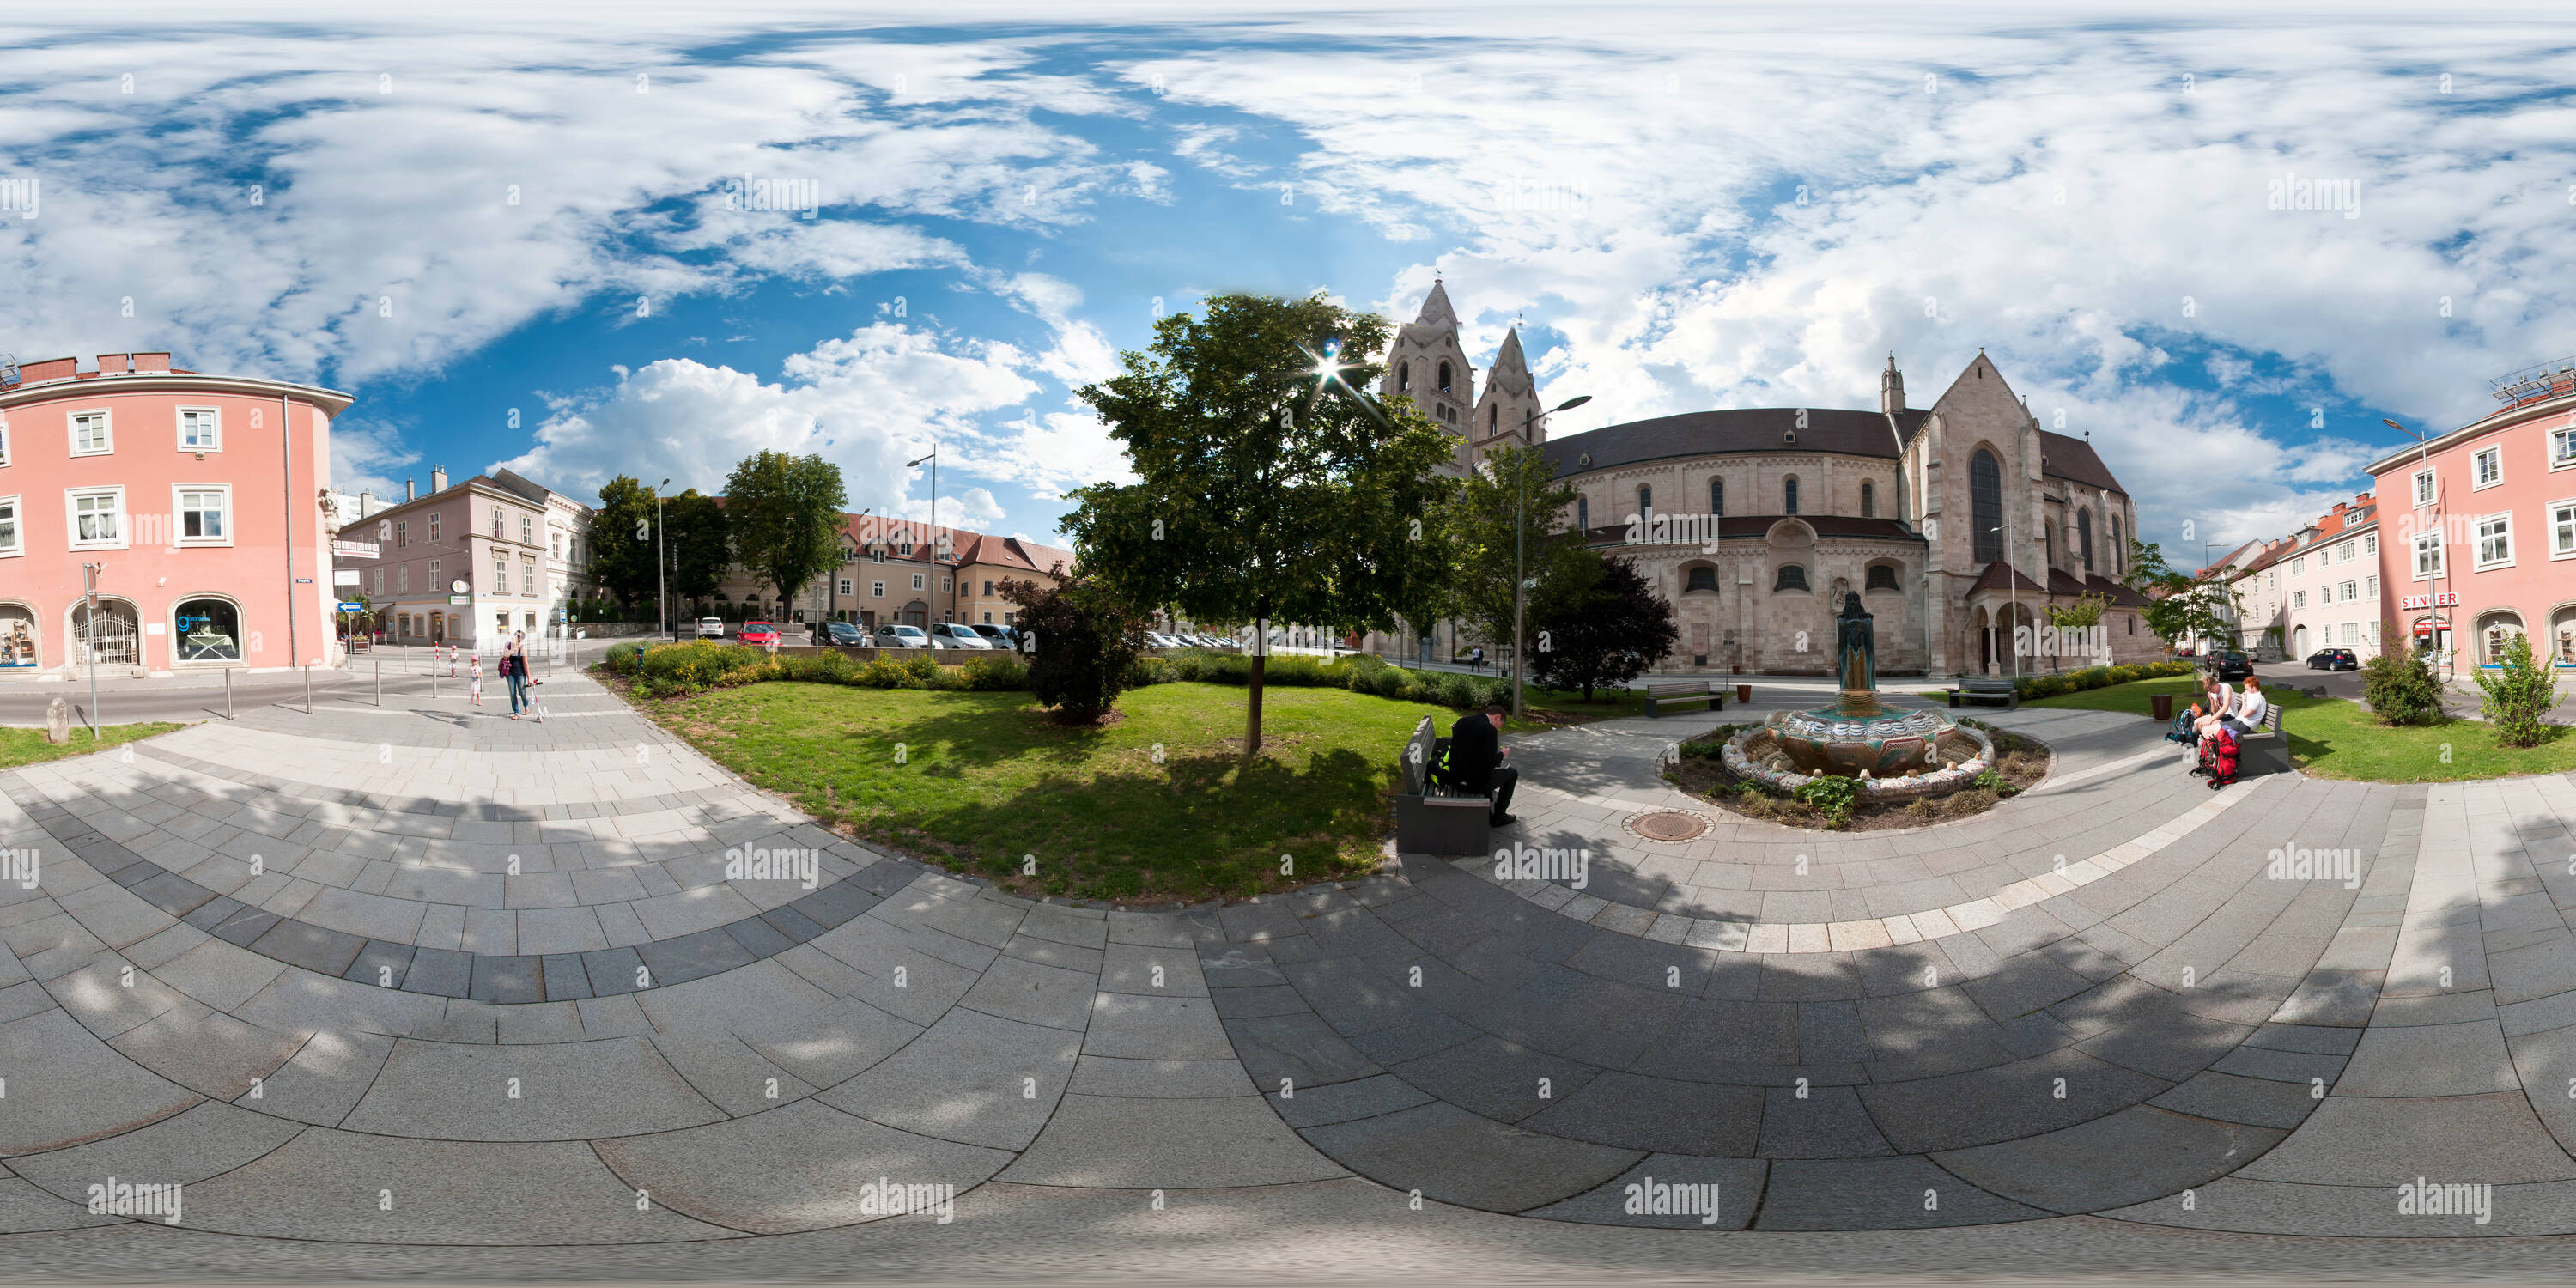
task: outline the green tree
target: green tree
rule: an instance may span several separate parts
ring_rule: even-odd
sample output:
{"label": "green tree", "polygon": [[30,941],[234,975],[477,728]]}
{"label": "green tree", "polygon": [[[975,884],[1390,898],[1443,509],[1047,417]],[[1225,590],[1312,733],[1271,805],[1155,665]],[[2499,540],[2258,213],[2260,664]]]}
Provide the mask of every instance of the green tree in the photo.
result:
{"label": "green tree", "polygon": [[[2109,601],[2108,597],[2099,595],[2079,596],[2074,604],[2064,606],[2050,605],[2047,614],[2051,625],[2062,630],[2095,628],[2100,626]],[[2060,650],[2050,654],[2049,661],[2052,673],[2060,669],[2059,658],[2063,651],[2062,644]],[[2101,659],[2107,661],[2107,653]]]}
{"label": "green tree", "polygon": [[839,468],[816,455],[800,457],[766,449],[741,461],[727,479],[724,505],[734,561],[755,574],[784,600],[837,564],[846,493]]}
{"label": "green tree", "polygon": [[1510,447],[1494,450],[1451,496],[1440,523],[1451,564],[1447,613],[1464,621],[1486,640],[1500,644],[1514,640],[1516,547],[1525,578],[1539,583],[1527,594],[1530,603],[1563,590],[1580,594],[1597,580],[1600,564],[1581,543],[1559,538],[1563,514],[1574,504],[1575,489],[1556,483],[1555,468],[1539,449]]}
{"label": "green tree", "polygon": [[[1178,313],[1159,321],[1150,351],[1122,353],[1123,373],[1079,391],[1121,442],[1140,481],[1124,486],[1102,483],[1070,494],[1079,507],[1062,522],[1088,571],[1126,603],[1169,605],[1197,622],[1251,622],[1262,638],[1273,621],[1309,623],[1339,630],[1383,630],[1446,574],[1427,538],[1449,484],[1431,471],[1451,456],[1450,438],[1406,402],[1381,405],[1364,393],[1381,369],[1366,359],[1384,348],[1385,320],[1340,308],[1320,294],[1298,301],[1247,295],[1211,296],[1202,317]],[[1245,755],[1259,754],[1266,656],[1257,650],[1251,660]]]}
{"label": "green tree", "polygon": [[2506,747],[2533,747],[2551,737],[2547,715],[2557,702],[2554,668],[2546,659],[2536,659],[2528,637],[2518,630],[2497,659],[2492,675],[2487,668],[2479,668],[2474,677],[2482,692],[2482,712],[2494,729],[2499,742]]}
{"label": "green tree", "polygon": [[2197,578],[2169,567],[2158,545],[2131,539],[2126,583],[2145,594],[2150,602],[2140,615],[2169,648],[2185,637],[2216,641],[2223,647],[2232,641],[2233,592],[2223,577]]}
{"label": "green tree", "polygon": [[1001,597],[1018,607],[1016,619],[1029,660],[1029,683],[1040,704],[1055,708],[1054,719],[1063,724],[1090,725],[1109,712],[1135,672],[1135,660],[1145,651],[1149,614],[1128,604],[1096,579],[1066,572],[1060,565],[1052,572],[1060,581],[1052,587],[1032,580],[1004,580],[998,588]]}
{"label": "green tree", "polygon": [[1555,689],[1581,688],[1585,702],[1591,702],[1595,688],[1623,686],[1677,646],[1679,633],[1673,609],[1626,559],[1604,557],[1585,546],[1573,545],[1552,562],[1558,579],[1531,602],[1531,672],[1540,684]]}
{"label": "green tree", "polygon": [[732,564],[729,521],[725,506],[692,488],[664,501],[664,538],[669,548],[669,589],[675,599],[684,602],[704,599],[715,592]]}
{"label": "green tree", "polygon": [[620,474],[600,489],[600,504],[591,521],[589,533],[591,552],[589,571],[598,586],[625,607],[656,593],[655,556],[652,527],[655,518],[652,492],[635,477]]}

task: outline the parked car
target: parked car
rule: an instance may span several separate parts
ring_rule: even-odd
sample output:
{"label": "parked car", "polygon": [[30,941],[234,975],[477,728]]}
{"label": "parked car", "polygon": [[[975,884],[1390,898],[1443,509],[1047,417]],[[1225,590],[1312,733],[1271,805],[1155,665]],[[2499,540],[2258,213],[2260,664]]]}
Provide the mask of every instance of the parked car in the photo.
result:
{"label": "parked car", "polygon": [[1018,634],[1011,626],[987,623],[974,623],[971,628],[984,636],[993,649],[1010,650],[1017,648]]}
{"label": "parked car", "polygon": [[737,638],[739,642],[747,645],[766,646],[782,643],[779,629],[773,624],[762,620],[744,623]]}
{"label": "parked car", "polygon": [[2355,651],[2349,648],[2323,648],[2310,655],[2306,660],[2309,668],[2330,671],[2352,671],[2360,669]]}
{"label": "parked car", "polygon": [[931,647],[968,651],[986,651],[995,647],[968,624],[940,622],[931,625],[929,635]]}
{"label": "parked car", "polygon": [[872,638],[872,643],[879,648],[929,648],[930,644],[927,634],[922,628],[906,624],[890,623],[878,627]]}
{"label": "parked car", "polygon": [[858,626],[844,621],[832,620],[821,623],[818,628],[822,637],[821,642],[837,646],[859,646],[868,643],[868,637]]}
{"label": "parked car", "polygon": [[726,631],[722,619],[714,617],[698,618],[695,634],[697,638],[724,639]]}
{"label": "parked car", "polygon": [[2220,681],[2238,681],[2254,674],[2252,659],[2244,651],[2231,650],[2205,657],[2203,666],[2215,671]]}

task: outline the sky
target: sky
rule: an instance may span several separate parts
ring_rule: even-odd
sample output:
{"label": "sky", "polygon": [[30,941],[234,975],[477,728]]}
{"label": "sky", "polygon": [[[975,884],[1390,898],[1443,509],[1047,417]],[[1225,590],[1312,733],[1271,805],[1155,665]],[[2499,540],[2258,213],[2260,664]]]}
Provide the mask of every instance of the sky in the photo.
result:
{"label": "sky", "polygon": [[333,483],[398,496],[406,479],[508,468],[588,500],[616,473],[715,492],[734,461],[760,448],[819,453],[842,466],[853,510],[928,519],[936,448],[938,520],[1057,544],[1067,490],[1126,475],[1118,447],[1074,393],[1210,292],[1316,293],[1407,320],[1436,276],[1447,284],[1480,369],[1516,322],[1546,400],[1593,399],[1551,423],[1554,437],[1650,416],[1734,406],[1872,407],[1889,353],[1924,407],[1984,348],[2046,427],[2090,437],[2175,563],[2295,528],[2370,485],[2365,463],[2413,440],[2381,421],[2441,433],[2490,411],[2489,380],[2576,348],[2576,40],[2551,8],[1533,5],[888,4],[230,4],[0,12],[0,191],[41,194],[0,217],[0,348],[21,360],[167,348],[181,367],[312,381],[358,395],[333,431]]}

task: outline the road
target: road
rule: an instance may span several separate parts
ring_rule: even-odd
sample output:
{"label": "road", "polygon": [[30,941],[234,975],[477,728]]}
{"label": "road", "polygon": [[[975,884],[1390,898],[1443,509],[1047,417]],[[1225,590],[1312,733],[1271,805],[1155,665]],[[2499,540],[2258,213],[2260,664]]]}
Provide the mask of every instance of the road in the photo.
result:
{"label": "road", "polygon": [[[225,690],[220,673],[198,673],[150,681],[120,679],[102,687],[97,703],[100,722],[109,724],[220,719],[225,715]],[[406,695],[426,696],[431,692],[430,649],[387,648],[360,656],[347,668],[316,668],[310,675],[315,707],[368,706],[374,702],[379,668],[387,701]],[[0,686],[0,727],[43,727],[50,702],[59,695],[75,706],[74,723],[81,723],[92,698],[88,683],[16,683]],[[231,703],[236,714],[257,707],[274,705],[303,708],[306,692],[304,677],[295,673],[268,673],[234,678]],[[583,640],[556,654],[555,667],[587,664],[617,640]],[[444,693],[464,680],[448,681],[442,666],[438,683]],[[486,692],[502,692],[495,679]],[[546,665],[541,656],[537,666],[541,676]]]}

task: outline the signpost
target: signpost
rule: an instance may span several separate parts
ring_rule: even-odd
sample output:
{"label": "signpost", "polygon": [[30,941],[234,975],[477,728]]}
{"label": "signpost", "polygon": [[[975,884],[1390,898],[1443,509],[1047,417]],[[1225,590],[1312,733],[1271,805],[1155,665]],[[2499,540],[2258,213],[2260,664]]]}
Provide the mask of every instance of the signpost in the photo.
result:
{"label": "signpost", "polygon": [[95,747],[98,738],[97,636],[98,592],[98,578],[104,567],[103,563],[86,563],[82,565],[84,573],[86,603],[88,615],[86,624],[92,699],[87,713]]}

